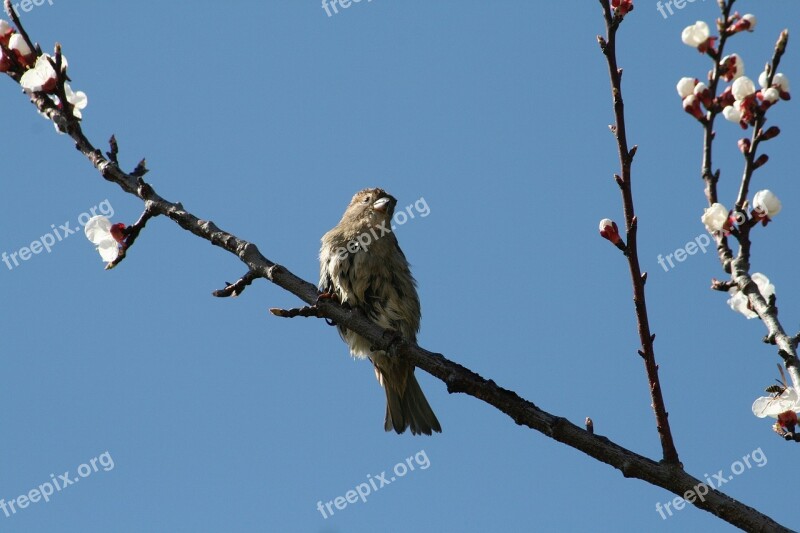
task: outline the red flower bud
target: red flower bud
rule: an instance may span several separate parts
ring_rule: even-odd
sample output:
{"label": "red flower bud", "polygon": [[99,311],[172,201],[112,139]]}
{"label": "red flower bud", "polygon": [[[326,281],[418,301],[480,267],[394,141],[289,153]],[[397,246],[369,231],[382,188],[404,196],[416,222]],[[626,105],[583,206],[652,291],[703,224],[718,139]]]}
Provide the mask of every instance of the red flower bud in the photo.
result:
{"label": "red flower bud", "polygon": [[729,85],[718,98],[719,106],[723,109],[728,106],[733,105],[735,101],[735,97],[733,95],[731,87]]}
{"label": "red flower bud", "polygon": [[633,10],[633,0],[611,0],[611,5],[619,15],[623,16],[632,10]]}
{"label": "red flower bud", "polygon": [[783,427],[789,429],[793,431],[794,427],[798,422],[797,414],[793,411],[789,410],[779,414],[778,417],[778,423]]}
{"label": "red flower bud", "polygon": [[764,131],[761,135],[761,140],[768,140],[773,138],[779,135],[780,134],[780,130],[777,126],[773,126]]}
{"label": "red flower bud", "polygon": [[111,226],[110,231],[113,238],[119,243],[123,245],[125,244],[125,239],[128,237],[125,234],[125,229],[126,227],[124,223],[116,223]]}
{"label": "red flower bud", "polygon": [[739,140],[737,144],[740,150],[743,154],[750,150],[751,142],[748,138],[743,138]]}

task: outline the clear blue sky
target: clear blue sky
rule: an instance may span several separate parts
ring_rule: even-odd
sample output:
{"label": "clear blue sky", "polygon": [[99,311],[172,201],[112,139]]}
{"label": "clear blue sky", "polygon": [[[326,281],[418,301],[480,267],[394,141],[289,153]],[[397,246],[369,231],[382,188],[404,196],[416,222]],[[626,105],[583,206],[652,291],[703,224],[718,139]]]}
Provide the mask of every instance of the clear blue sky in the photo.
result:
{"label": "clear blue sky", "polygon": [[[144,156],[157,192],[257,245],[266,256],[308,280],[317,281],[319,238],[338,221],[353,192],[368,186],[384,187],[404,206],[424,197],[431,213],[402,225],[397,234],[419,284],[423,313],[420,342],[577,424],[591,415],[597,432],[654,459],[660,454],[635,327],[628,276],[622,256],[596,233],[600,218],[622,219],[618,190],[611,177],[617,169],[607,71],[594,36],[604,31],[598,2],[365,0],[329,17],[318,1],[229,2],[98,2],[55,0],[23,13],[30,33],[48,51],[58,40],[69,60],[72,86],[90,96],[83,114],[86,134],[103,150],[112,132],[120,142],[120,159],[129,170]],[[83,235],[72,235],[10,270],[0,263],[4,294],[0,384],[0,497],[8,501],[107,452],[114,463],[7,518],[0,512],[1,531],[303,531],[321,533],[383,531],[729,531],[732,527],[690,506],[664,521],[654,507],[674,497],[529,430],[471,396],[449,395],[441,382],[418,370],[419,379],[445,430],[433,439],[383,433],[384,397],[367,362],[352,360],[334,329],[315,319],[282,320],[269,315],[267,308],[298,305],[296,298],[262,281],[235,299],[213,299],[211,292],[245,273],[238,259],[190,235],[166,219],[155,219],[117,270],[108,271]],[[767,463],[745,470],[722,489],[791,527],[799,525],[793,492],[782,489],[796,467],[798,448],[785,443],[749,411],[752,402],[777,375],[775,349],[761,343],[764,327],[729,310],[725,295],[707,290],[711,278],[723,276],[713,251],[692,256],[666,273],[655,260],[703,234],[699,127],[681,109],[674,84],[683,76],[704,77],[710,63],[679,41],[682,28],[700,18],[713,25],[717,2],[696,0],[664,19],[653,1],[638,0],[619,37],[630,141],[640,146],[633,171],[643,269],[649,271],[648,299],[667,407],[681,458],[690,474],[711,475],[760,448]],[[16,85],[6,78],[0,85],[3,155],[0,252],[12,253],[108,199],[114,222],[133,223],[142,204],[106,181],[35,111]],[[783,200],[784,210],[770,227],[757,230],[752,265],[776,284],[781,317],[790,331],[799,323],[796,234],[800,219],[796,155],[800,114],[796,98],[770,113],[784,134],[767,144],[770,161],[755,177],[754,189],[771,188]],[[754,79],[768,58],[779,31],[800,19],[800,3],[736,3],[760,17],[756,32],[731,41]],[[721,196],[732,205],[742,167],[735,124],[719,122],[715,163],[722,167]],[[316,502],[328,502],[411,457],[416,470],[324,519]],[[793,34],[781,70],[800,85],[800,45]]]}

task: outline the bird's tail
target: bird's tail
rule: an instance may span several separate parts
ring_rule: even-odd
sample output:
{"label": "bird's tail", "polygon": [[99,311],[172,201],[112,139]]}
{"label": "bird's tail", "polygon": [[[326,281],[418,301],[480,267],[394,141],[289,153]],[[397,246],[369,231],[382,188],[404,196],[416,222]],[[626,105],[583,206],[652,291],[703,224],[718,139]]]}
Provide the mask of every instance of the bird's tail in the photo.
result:
{"label": "bird's tail", "polygon": [[404,432],[409,426],[413,435],[422,434],[430,435],[434,432],[441,432],[441,426],[418,383],[414,375],[414,368],[412,365],[406,377],[404,390],[402,394],[389,383],[383,383],[387,398],[387,406],[385,420],[385,431],[393,430],[399,434]]}

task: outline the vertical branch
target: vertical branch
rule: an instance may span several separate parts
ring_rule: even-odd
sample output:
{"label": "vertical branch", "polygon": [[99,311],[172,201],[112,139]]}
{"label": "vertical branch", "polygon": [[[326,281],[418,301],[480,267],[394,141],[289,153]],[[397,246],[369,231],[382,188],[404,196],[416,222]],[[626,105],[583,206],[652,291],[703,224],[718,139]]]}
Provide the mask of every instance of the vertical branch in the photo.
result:
{"label": "vertical branch", "polygon": [[[800,336],[791,336],[786,333],[779,319],[774,297],[765,299],[752,279],[750,272],[751,239],[750,232],[756,225],[759,219],[747,219],[746,210],[750,182],[754,171],[765,161],[756,158],[760,143],[770,137],[763,129],[766,122],[766,107],[756,106],[753,110],[753,119],[747,123],[754,128],[749,142],[740,144],[744,159],[744,167],[733,211],[742,221],[732,233],[738,243],[738,252],[734,255],[724,231],[715,232],[719,258],[724,271],[731,275],[730,287],[735,287],[747,296],[749,305],[764,323],[768,331],[765,341],[776,346],[796,390],[800,390],[800,360],[797,355],[797,348]],[[704,131],[703,139],[702,178],[706,184],[705,193],[709,205],[719,202],[717,187],[721,171],[712,171],[712,148],[715,134],[713,128],[716,117],[723,111],[724,95],[717,96],[719,84],[728,67],[723,64],[724,50],[728,38],[736,33],[730,29],[739,14],[731,15],[732,7],[736,0],[718,0],[721,15],[717,22],[719,37],[718,48],[714,49],[713,45],[704,51],[713,61],[713,68],[708,77],[709,92],[713,98],[706,114],[700,121]],[[789,31],[784,30],[780,35],[771,60],[767,65],[766,87],[770,87],[787,44]]]}
{"label": "vertical branch", "polygon": [[621,86],[622,70],[617,66],[616,49],[616,33],[624,15],[620,15],[620,10],[612,14],[610,0],[599,0],[603,9],[607,33],[607,38],[597,37],[608,64],[615,119],[615,125],[610,127],[617,141],[621,172],[620,176],[614,176],[621,190],[627,237],[626,255],[632,282],[635,310],[641,347],[639,353],[644,360],[656,422],[662,448],[663,461],[672,464],[680,464],[678,453],[673,440],[659,378],[653,343],[655,335],[651,333],[646,305],[645,292],[646,275],[642,274],[638,258],[637,237],[638,220],[635,213],[631,183],[631,166],[636,150],[636,146],[629,150],[625,124],[624,105]]}
{"label": "vertical branch", "polygon": [[[714,124],[716,117],[723,111],[718,104],[709,110],[703,123],[703,131],[702,178],[706,184],[705,193],[709,206],[718,202],[717,184],[720,176],[720,171],[712,172],[712,151],[714,136]],[[718,27],[720,35],[716,53],[708,52],[714,60],[714,66],[709,78],[709,90],[712,95],[716,95],[722,73],[721,61],[729,34],[723,30],[729,19],[731,10],[735,0],[720,0],[720,8],[722,13]],[[727,236],[723,233],[719,233],[715,237],[719,257],[725,272],[730,273],[733,253],[728,243]]]}

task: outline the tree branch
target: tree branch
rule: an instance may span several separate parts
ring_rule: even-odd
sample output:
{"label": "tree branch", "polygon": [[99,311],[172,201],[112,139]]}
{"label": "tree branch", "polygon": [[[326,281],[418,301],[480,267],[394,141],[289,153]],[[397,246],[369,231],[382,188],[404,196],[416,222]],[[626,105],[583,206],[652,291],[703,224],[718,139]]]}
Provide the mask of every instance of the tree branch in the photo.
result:
{"label": "tree branch", "polygon": [[[690,491],[702,493],[701,487],[709,490],[701,499],[694,499],[693,504],[743,529],[767,531],[790,531],[770,518],[716,490],[684,472],[676,462],[657,462],[626,449],[604,437],[577,426],[564,418],[548,413],[527,400],[441,355],[409,343],[371,322],[361,313],[345,308],[331,299],[320,299],[316,286],[296,276],[285,268],[264,257],[255,245],[219,228],[211,221],[198,218],[180,204],[166,200],[141,178],[142,171],[127,173],[122,171],[116,161],[118,146],[114,139],[108,159],[90,143],[83,133],[79,122],[73,115],[58,108],[45,93],[34,93],[31,98],[33,104],[75,141],[76,147],[92,164],[106,180],[116,183],[122,190],[145,201],[145,212],[139,222],[139,230],[151,216],[166,216],[187,231],[237,256],[248,268],[247,274],[238,281],[217,292],[222,296],[238,294],[245,286],[262,276],[315,308],[314,316],[332,320],[361,335],[371,342],[375,348],[388,351],[391,356],[403,358],[444,382],[450,393],[465,393],[492,405],[515,421],[582,452],[621,471],[624,476],[643,480],[683,497]],[[20,73],[9,70],[8,76],[17,82]]]}
{"label": "tree branch", "polygon": [[609,0],[599,0],[603,10],[607,33],[606,38],[598,37],[602,51],[606,58],[608,64],[616,125],[610,127],[617,141],[621,172],[617,179],[622,195],[623,207],[627,233],[627,258],[633,289],[633,297],[641,347],[639,352],[644,361],[664,461],[671,464],[680,464],[679,457],[673,440],[659,378],[653,343],[655,335],[651,333],[648,316],[645,295],[646,275],[642,274],[638,258],[637,237],[638,220],[635,214],[631,183],[631,166],[637,147],[628,148],[621,83],[622,71],[617,65],[616,52],[616,33],[625,13],[612,12]]}
{"label": "tree branch", "polygon": [[[757,220],[747,220],[740,224],[734,234],[739,245],[735,257],[723,231],[715,234],[719,259],[724,271],[731,275],[731,280],[722,285],[716,279],[712,284],[712,288],[719,290],[720,287],[736,287],[748,297],[749,305],[758,315],[767,329],[767,338],[778,347],[778,354],[782,359],[795,389],[800,391],[800,361],[795,338],[787,334],[778,318],[778,310],[772,297],[769,302],[761,295],[750,274],[751,239],[749,234],[756,225]],[[707,51],[713,62],[713,68],[709,75],[709,90],[714,99],[702,123],[704,132],[703,143],[702,177],[706,184],[705,193],[709,205],[719,202],[717,186],[721,170],[712,171],[712,151],[715,135],[713,129],[715,119],[722,111],[721,98],[716,97],[720,81],[725,72],[722,63],[724,48],[729,37],[735,34],[727,30],[738,15],[730,15],[735,0],[720,0],[721,15],[717,22],[719,41],[716,51]],[[763,128],[768,108],[757,108],[752,124],[753,131],[750,140],[743,145],[744,168],[733,212],[746,219],[745,211],[751,178],[758,165],[756,156],[759,145],[765,138]],[[771,84],[788,42],[788,31],[784,30],[779,36],[771,59],[767,66],[767,88]]]}

